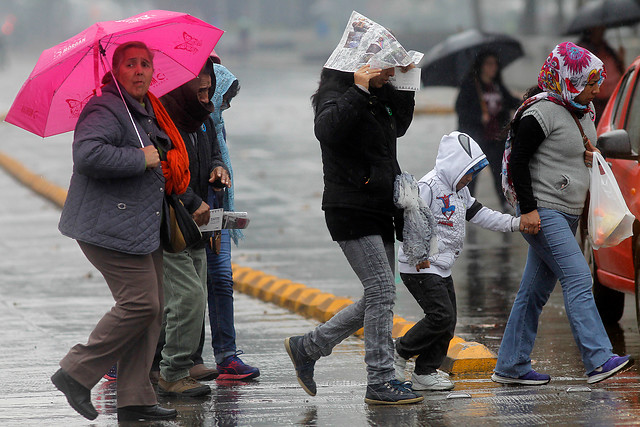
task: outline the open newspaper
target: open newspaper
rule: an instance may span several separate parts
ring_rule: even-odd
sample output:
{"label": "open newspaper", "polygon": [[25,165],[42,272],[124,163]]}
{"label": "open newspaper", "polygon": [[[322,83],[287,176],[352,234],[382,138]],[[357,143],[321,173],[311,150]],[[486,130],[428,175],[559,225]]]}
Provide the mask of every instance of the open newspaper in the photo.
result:
{"label": "open newspaper", "polygon": [[223,229],[244,229],[248,226],[250,221],[247,212],[225,211],[221,208],[210,210],[210,219],[208,223],[199,227],[201,232],[216,231]]}
{"label": "open newspaper", "polygon": [[[384,27],[353,10],[340,42],[324,65],[325,68],[333,69],[346,72],[355,72],[367,63],[373,68],[379,68],[386,69],[394,67],[404,67],[413,63],[418,64],[424,55],[423,53],[412,51],[407,52],[390,32]],[[402,73],[396,73],[396,79],[414,79],[418,74],[418,89],[419,87],[419,69],[406,76],[398,76]],[[402,86],[408,87],[409,83],[403,81]]]}

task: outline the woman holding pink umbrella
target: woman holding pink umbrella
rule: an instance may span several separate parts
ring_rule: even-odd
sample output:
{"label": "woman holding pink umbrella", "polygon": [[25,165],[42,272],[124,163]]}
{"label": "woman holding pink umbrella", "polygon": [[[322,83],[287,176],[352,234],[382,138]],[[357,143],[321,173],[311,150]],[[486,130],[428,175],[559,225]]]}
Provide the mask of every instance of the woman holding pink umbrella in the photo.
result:
{"label": "woman holding pink umbrella", "polygon": [[160,233],[165,192],[178,194],[184,191],[189,181],[187,157],[183,142],[162,106],[152,94],[148,92],[153,72],[153,53],[142,42],[128,42],[118,47],[113,55],[112,68],[115,81],[108,78],[101,95],[92,97],[81,112],[75,129],[73,147],[74,166],[67,197],[58,227],[63,234],[76,240],[86,257],[103,275],[116,303],[100,320],[90,335],[87,344],[76,344],[60,362],[61,368],[51,378],[55,386],[65,394],[70,405],[87,419],[95,419],[98,413],[91,403],[90,391],[114,363],[118,362],[117,411],[118,421],[169,419],[176,418],[176,410],[158,407],[155,392],[148,377],[161,326],[163,307],[162,276],[162,251]]}

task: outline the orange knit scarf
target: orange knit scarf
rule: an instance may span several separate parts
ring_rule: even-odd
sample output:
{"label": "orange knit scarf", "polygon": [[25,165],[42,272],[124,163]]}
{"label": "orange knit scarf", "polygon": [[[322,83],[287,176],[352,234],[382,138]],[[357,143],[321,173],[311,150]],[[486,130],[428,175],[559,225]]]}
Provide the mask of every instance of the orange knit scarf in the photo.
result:
{"label": "orange knit scarf", "polygon": [[162,168],[165,179],[165,190],[166,194],[181,194],[185,192],[188,186],[190,181],[189,160],[184,141],[181,136],[166,110],[157,97],[150,92],[147,93],[150,100],[160,127],[166,132],[170,139],[173,147],[166,154],[166,160],[161,161]]}

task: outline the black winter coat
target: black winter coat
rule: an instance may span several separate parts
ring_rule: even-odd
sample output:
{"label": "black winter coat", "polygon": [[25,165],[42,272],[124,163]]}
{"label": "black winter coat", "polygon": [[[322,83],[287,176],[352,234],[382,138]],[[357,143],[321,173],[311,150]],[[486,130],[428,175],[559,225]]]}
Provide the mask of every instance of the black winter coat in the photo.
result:
{"label": "black winter coat", "polygon": [[195,212],[200,206],[202,202],[207,200],[210,174],[216,168],[220,166],[227,169],[223,161],[218,142],[213,121],[211,118],[207,118],[204,123],[205,129],[199,129],[194,133],[197,140],[195,146],[191,139],[190,134],[182,129],[178,129],[184,141],[189,157],[189,166],[191,178],[189,186],[185,193],[179,196],[180,199],[190,213]]}
{"label": "black winter coat", "polygon": [[387,85],[379,89],[372,88],[370,95],[353,84],[319,94],[315,119],[315,134],[321,145],[324,178],[323,209],[338,208],[353,209],[391,216],[397,212],[393,201],[393,191],[395,178],[401,171],[397,161],[397,138],[405,134],[412,120],[414,107],[414,93],[398,91]]}

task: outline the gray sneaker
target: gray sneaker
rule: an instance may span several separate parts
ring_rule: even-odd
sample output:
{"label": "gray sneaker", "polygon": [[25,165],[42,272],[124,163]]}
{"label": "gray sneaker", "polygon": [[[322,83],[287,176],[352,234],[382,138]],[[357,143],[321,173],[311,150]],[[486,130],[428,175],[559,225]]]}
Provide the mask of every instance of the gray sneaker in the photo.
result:
{"label": "gray sneaker", "polygon": [[401,382],[406,382],[406,365],[408,360],[400,356],[396,349],[394,351],[394,366],[396,379]]}
{"label": "gray sneaker", "polygon": [[420,391],[441,391],[450,390],[454,388],[454,383],[447,378],[440,375],[436,372],[425,375],[420,375],[413,373],[412,378],[412,389]]}
{"label": "gray sneaker", "polygon": [[307,355],[303,347],[302,341],[303,337],[301,336],[293,336],[285,339],[284,346],[294,365],[296,372],[298,382],[308,395],[315,396],[317,392],[316,384],[313,378],[315,361]]}
{"label": "gray sneaker", "polygon": [[372,385],[368,385],[365,397],[365,403],[373,405],[396,405],[417,403],[423,401],[424,397],[415,393],[404,384],[395,379],[384,383]]}

